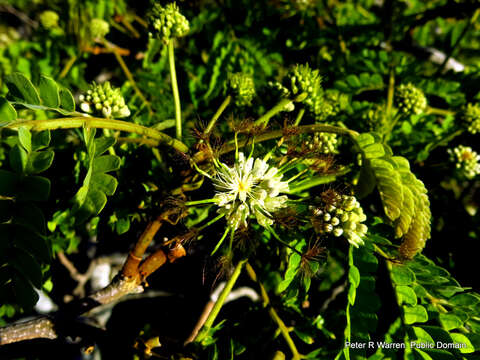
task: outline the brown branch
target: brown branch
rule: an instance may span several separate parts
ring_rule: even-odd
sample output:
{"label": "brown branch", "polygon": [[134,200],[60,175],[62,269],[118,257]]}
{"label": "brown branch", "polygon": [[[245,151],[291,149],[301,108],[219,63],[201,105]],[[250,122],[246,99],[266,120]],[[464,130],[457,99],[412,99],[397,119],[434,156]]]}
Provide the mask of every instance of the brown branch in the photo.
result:
{"label": "brown branch", "polygon": [[8,325],[0,329],[0,345],[4,345],[26,340],[30,340],[39,338],[56,339],[60,334],[68,336],[65,324],[75,323],[80,315],[100,305],[104,305],[113,302],[126,295],[132,293],[137,293],[143,291],[143,287],[135,280],[128,279],[122,276],[118,276],[105,288],[100,290],[77,302],[73,302],[67,305],[65,309],[59,311],[51,316],[43,316],[24,322]]}
{"label": "brown branch", "polygon": [[[166,253],[162,250],[158,250],[146,258],[144,262],[140,263],[141,259],[150,243],[164,221],[174,224],[184,215],[177,210],[173,208],[165,211],[155,220],[149,224],[138,240],[134,249],[127,258],[121,273],[115,277],[108,286],[82,299],[69,303],[62,309],[51,316],[42,316],[28,321],[8,325],[0,329],[0,346],[26,340],[41,338],[54,339],[60,336],[70,335],[70,332],[75,331],[79,316],[99,306],[112,303],[129,294],[143,292],[143,284],[148,276],[164,264],[167,258],[171,263],[186,254],[185,250],[179,242]],[[64,257],[68,261],[63,261],[72,276],[78,277],[79,273],[71,263]],[[178,215],[171,220],[171,215]]]}

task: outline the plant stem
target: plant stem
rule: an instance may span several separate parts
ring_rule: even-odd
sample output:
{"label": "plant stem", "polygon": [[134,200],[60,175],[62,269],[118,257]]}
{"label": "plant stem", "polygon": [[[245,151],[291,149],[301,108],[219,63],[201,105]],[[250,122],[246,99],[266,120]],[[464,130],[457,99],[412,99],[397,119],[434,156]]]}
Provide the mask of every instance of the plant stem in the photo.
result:
{"label": "plant stem", "polygon": [[305,112],[305,108],[301,108],[299,112],[295,121],[294,126],[298,126],[300,123],[302,119]]}
{"label": "plant stem", "polygon": [[209,199],[198,200],[194,201],[190,201],[185,203],[186,206],[192,206],[204,204],[215,203],[219,200],[213,198],[209,198]]}
{"label": "plant stem", "polygon": [[456,114],[454,111],[443,109],[431,107],[429,105],[426,110],[426,114],[432,114],[448,116],[449,115],[454,115]]}
{"label": "plant stem", "polygon": [[264,125],[264,127],[267,125],[270,118],[282,111],[284,111],[286,105],[287,105],[292,102],[292,100],[287,98],[283,98],[285,99],[280,100],[275,106],[255,121],[255,125]]}
{"label": "plant stem", "polygon": [[112,51],[117,61],[121,67],[125,75],[129,81],[132,86],[134,90],[141,99],[149,111],[149,114],[152,115],[153,113],[151,106],[149,102],[138,87],[135,81],[133,76],[129,70],[121,55],[119,53],[116,48],[110,45],[106,42],[106,46]]}
{"label": "plant stem", "polygon": [[65,77],[68,73],[75,62],[77,58],[76,54],[70,57],[70,58],[67,62],[59,75],[59,79],[61,79]]}
{"label": "plant stem", "polygon": [[194,342],[199,343],[207,336],[209,331],[212,326],[222,307],[228,295],[231,291],[237,280],[240,274],[243,267],[247,260],[245,259],[238,262],[231,277],[227,282],[224,288],[220,294],[212,310],[208,316],[202,328],[199,332],[194,341]]}
{"label": "plant stem", "polygon": [[176,138],[181,141],[182,135],[182,130],[181,107],[179,94],[177,80],[175,65],[174,50],[174,39],[170,39],[168,45],[168,55],[170,71],[172,91],[174,99],[175,109],[176,133]]}
{"label": "plant stem", "polygon": [[299,360],[305,357],[299,353],[294,342],[289,333],[289,330],[276,311],[271,305],[269,297],[262,283],[259,281],[255,272],[251,265],[247,262],[246,269],[248,274],[251,279],[259,285],[264,307],[269,307],[268,311],[271,318],[277,325],[282,335],[290,349],[293,355],[292,360]]}
{"label": "plant stem", "polygon": [[469,20],[462,32],[457,39],[455,43],[451,48],[449,53],[445,58],[444,60],[435,73],[434,76],[438,76],[443,70],[450,59],[454,53],[456,49],[470,28],[477,20],[480,14],[480,9],[476,9],[475,11]]}
{"label": "plant stem", "polygon": [[331,174],[323,176],[314,177],[301,182],[296,186],[291,188],[288,192],[289,194],[293,194],[310,189],[310,188],[323,184],[329,183],[335,181],[338,175],[343,175],[347,172],[340,172],[336,174]]}
{"label": "plant stem", "polygon": [[202,225],[196,229],[198,232],[201,231],[207,227],[211,225],[225,216],[225,214],[221,214],[217,216],[203,225]]}
{"label": "plant stem", "polygon": [[449,141],[463,133],[464,130],[463,129],[459,129],[454,132],[440,139],[433,143],[430,143],[428,147],[427,145],[425,149],[426,150],[429,152],[430,152],[439,146],[447,145]]}
{"label": "plant stem", "polygon": [[43,120],[37,120],[17,121],[6,126],[6,128],[16,129],[22,126],[26,127],[31,130],[38,131],[46,130],[65,129],[88,127],[95,128],[109,129],[123,131],[138,134],[158,141],[158,143],[169,146],[183,153],[188,152],[188,147],[180,141],[176,140],[165,134],[156,130],[136,124],[119,120],[91,117],[65,117],[67,118],[62,118]]}
{"label": "plant stem", "polygon": [[[389,84],[387,96],[386,119],[390,122],[391,120],[391,114],[393,103],[394,94],[395,78],[395,71],[393,65],[390,70],[389,77]],[[393,129],[393,126],[390,128]]]}
{"label": "plant stem", "polygon": [[209,134],[212,130],[216,122],[228,105],[230,104],[232,98],[229,94],[222,103],[210,121],[204,133]]}
{"label": "plant stem", "polygon": [[[336,126],[320,124],[315,124],[311,125],[306,125],[300,126],[295,128],[298,133],[311,133],[316,132],[335,133],[341,135],[348,136],[354,138],[360,134],[358,132],[349,129]],[[255,141],[257,143],[274,139],[284,136],[284,129],[280,129],[269,132],[262,134],[256,136]],[[235,150],[235,144],[232,142],[230,142],[221,148],[220,155],[228,153]],[[195,163],[202,162],[207,158],[206,154],[201,151],[194,155],[193,159]],[[238,142],[238,148],[243,147],[248,143],[248,139],[244,139]]]}

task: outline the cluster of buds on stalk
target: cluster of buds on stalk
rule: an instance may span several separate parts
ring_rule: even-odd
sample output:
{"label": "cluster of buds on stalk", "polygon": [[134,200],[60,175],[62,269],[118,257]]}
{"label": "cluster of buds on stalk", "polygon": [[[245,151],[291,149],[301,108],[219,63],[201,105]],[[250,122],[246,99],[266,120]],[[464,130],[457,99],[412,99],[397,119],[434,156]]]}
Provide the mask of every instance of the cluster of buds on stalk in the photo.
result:
{"label": "cluster of buds on stalk", "polygon": [[338,135],[334,133],[324,133],[316,132],[311,139],[306,141],[305,144],[311,150],[315,149],[325,154],[333,154],[338,153],[337,146],[338,148]]}
{"label": "cluster of buds on stalk", "polygon": [[119,88],[112,87],[108,81],[102,84],[93,83],[87,91],[85,95],[80,95],[79,99],[80,101],[80,108],[87,113],[98,113],[108,118],[112,117],[115,118],[122,118],[130,115],[130,111],[121,93]]}
{"label": "cluster of buds on stalk", "polygon": [[310,209],[313,215],[312,222],[317,232],[325,234],[331,234],[337,237],[343,236],[347,239],[349,243],[356,247],[364,244],[363,238],[365,237],[368,229],[366,225],[361,223],[367,219],[357,199],[353,196],[341,195],[334,191],[330,191],[329,200],[321,206],[310,205]]}
{"label": "cluster of buds on stalk", "polygon": [[176,4],[177,3],[171,3],[163,7],[160,4],[156,3],[153,8],[150,17],[150,21],[158,37],[167,45],[170,39],[182,37],[188,34],[190,28],[189,21],[180,12]]}
{"label": "cluster of buds on stalk", "polygon": [[318,70],[311,69],[308,64],[303,65],[298,65],[292,70],[290,75],[289,75],[291,91],[293,95],[299,95],[305,92],[307,95],[303,101],[312,112],[316,115],[322,113],[323,97],[324,93],[321,84],[322,80]]}
{"label": "cluster of buds on stalk", "polygon": [[58,27],[59,16],[55,11],[49,10],[44,10],[39,16],[39,20],[42,26],[46,29],[54,29]]}
{"label": "cluster of buds on stalk", "polygon": [[480,132],[480,105],[476,104],[469,103],[460,113],[460,118],[467,128],[469,133],[474,134]]}
{"label": "cluster of buds on stalk", "polygon": [[101,39],[103,38],[109,33],[110,29],[109,23],[102,19],[98,18],[95,18],[90,21],[90,25],[89,29],[91,37],[95,39]]}
{"label": "cluster of buds on stalk", "polygon": [[408,84],[401,84],[396,90],[395,98],[398,107],[401,112],[406,115],[417,115],[422,113],[426,110],[427,106],[427,100],[422,90],[419,89],[409,82]]}
{"label": "cluster of buds on stalk", "polygon": [[229,78],[229,86],[234,94],[235,104],[240,107],[247,106],[251,105],[251,103],[256,94],[255,90],[253,77],[249,75],[242,73],[234,73]]}

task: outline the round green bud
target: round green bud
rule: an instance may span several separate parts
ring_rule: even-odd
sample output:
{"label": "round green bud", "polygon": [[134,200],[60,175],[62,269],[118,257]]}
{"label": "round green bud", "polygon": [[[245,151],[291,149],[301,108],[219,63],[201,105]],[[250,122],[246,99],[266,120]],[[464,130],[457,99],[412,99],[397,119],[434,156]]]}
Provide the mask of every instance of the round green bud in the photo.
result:
{"label": "round green bud", "polygon": [[49,10],[44,10],[39,16],[39,20],[42,26],[46,29],[52,29],[58,27],[58,24],[59,16],[55,11]]}
{"label": "round green bud", "polygon": [[401,84],[396,90],[396,94],[395,99],[398,107],[400,111],[407,115],[416,115],[420,114],[426,110],[427,104],[427,100],[422,90],[419,89],[409,82],[408,84]]}
{"label": "round green bud", "polygon": [[12,27],[6,26],[2,24],[0,24],[0,48],[2,48],[14,42],[20,38],[20,35],[16,29]]}
{"label": "round green bud", "polygon": [[305,99],[301,101],[304,103],[313,111],[318,107],[319,101],[323,96],[323,90],[321,84],[321,77],[318,70],[311,69],[308,64],[303,65],[298,65],[293,69],[289,75],[290,83],[291,93],[295,95],[306,94]]}
{"label": "round green bud", "polygon": [[157,3],[154,6],[150,15],[150,21],[154,30],[156,35],[166,44],[168,43],[170,39],[175,38],[182,37],[188,34],[190,27],[188,20],[180,12],[176,4],[177,3],[171,3],[163,7]]}
{"label": "round green bud", "polygon": [[86,94],[79,97],[80,103],[80,108],[87,113],[98,113],[108,118],[112,117],[117,118],[126,117],[130,115],[130,111],[121,93],[119,88],[112,87],[108,81],[102,84],[93,83],[87,91]]}
{"label": "round green bud", "polygon": [[242,73],[236,73],[229,76],[229,86],[235,96],[235,101],[236,105],[241,107],[251,105],[251,102],[256,94],[255,90],[253,77],[249,75]]}
{"label": "round green bud", "polygon": [[469,103],[462,110],[459,114],[461,120],[468,129],[469,132],[473,134],[480,132],[480,108],[479,104],[475,104]]}
{"label": "round green bud", "polygon": [[338,138],[337,134],[333,133],[315,133],[313,137],[312,149],[317,149],[321,152],[327,154],[333,154],[338,153]]}
{"label": "round green bud", "polygon": [[90,21],[90,33],[93,39],[94,38],[103,38],[109,33],[110,29],[109,23],[104,20],[99,18],[95,18]]}

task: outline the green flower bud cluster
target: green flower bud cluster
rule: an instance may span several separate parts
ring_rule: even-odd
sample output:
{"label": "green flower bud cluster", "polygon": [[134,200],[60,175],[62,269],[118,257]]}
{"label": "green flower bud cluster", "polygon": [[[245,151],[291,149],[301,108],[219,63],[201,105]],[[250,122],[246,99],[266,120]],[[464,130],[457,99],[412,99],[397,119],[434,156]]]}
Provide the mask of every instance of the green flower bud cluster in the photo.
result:
{"label": "green flower bud cluster", "polygon": [[42,26],[46,29],[53,29],[59,26],[58,25],[59,16],[55,11],[49,10],[47,10],[42,12],[39,16],[39,20]]}
{"label": "green flower bud cluster", "polygon": [[307,65],[298,65],[294,68],[289,77],[290,81],[291,91],[293,95],[299,95],[305,92],[307,95],[303,101],[310,109],[310,110],[316,114],[320,114],[322,110],[323,100],[323,90],[321,84],[321,77],[318,70],[313,70]]}
{"label": "green flower bud cluster", "polygon": [[110,29],[109,23],[104,20],[99,18],[95,18],[90,21],[90,28],[89,28],[92,38],[103,38],[109,33]]}
{"label": "green flower bud cluster", "polygon": [[235,101],[236,105],[240,107],[245,106],[249,106],[254,97],[256,93],[252,76],[242,73],[235,73],[230,76],[229,83],[230,88],[232,89],[235,95]]}
{"label": "green flower bud cluster", "polygon": [[461,176],[463,176],[468,179],[471,179],[480,173],[480,156],[470,147],[459,145],[453,149],[449,149],[448,152],[450,156],[450,160],[456,163],[455,165]]}
{"label": "green flower bud cluster", "polygon": [[427,100],[422,90],[419,89],[409,82],[408,84],[401,84],[396,90],[396,101],[400,111],[407,115],[418,114],[424,112],[427,106]]}
{"label": "green flower bud cluster", "polygon": [[323,98],[323,102],[317,101],[317,105],[321,105],[316,111],[316,121],[325,121],[329,117],[337,115],[345,106],[348,100],[347,94],[343,94],[336,90],[327,90]]}
{"label": "green flower bud cluster", "polygon": [[333,154],[338,153],[337,146],[338,148],[338,138],[337,134],[333,133],[322,133],[318,132],[313,134],[314,135],[311,141],[306,140],[305,145],[310,149],[315,149],[325,154]]}
{"label": "green flower bud cluster", "polygon": [[[289,89],[288,88],[277,81],[274,82],[270,81],[267,85],[279,96],[283,98],[287,98],[290,97],[291,93]],[[289,103],[285,105],[283,111],[290,112],[294,110],[295,106],[293,102],[289,102]]]}
{"label": "green flower bud cluster", "polygon": [[80,95],[79,99],[80,101],[80,108],[87,113],[100,113],[107,118],[111,117],[118,118],[126,117],[130,115],[130,111],[122,95],[119,88],[112,87],[108,81],[102,84],[93,83],[85,95]]}
{"label": "green flower bud cluster", "polygon": [[288,97],[290,96],[290,92],[287,87],[286,87],[279,82],[277,81],[274,82],[270,81],[268,83],[269,88],[270,87],[282,97]]}
{"label": "green flower bud cluster", "polygon": [[0,48],[6,47],[7,46],[11,43],[19,39],[20,35],[15,28],[7,26],[0,24]]}
{"label": "green flower bud cluster", "polygon": [[366,220],[366,216],[363,211],[360,204],[354,196],[341,195],[337,193],[337,196],[324,207],[319,207],[311,206],[310,209],[316,219],[321,221],[320,232],[332,234],[336,237],[344,236],[350,244],[356,247],[364,244],[363,238],[367,234],[368,227],[361,223]]}
{"label": "green flower bud cluster", "polygon": [[369,104],[362,112],[361,110],[361,116],[363,120],[364,120],[370,131],[379,132],[383,132],[387,125],[387,120],[385,116],[384,117],[385,110],[384,106],[380,105],[373,105]]}
{"label": "green flower bud cluster", "polygon": [[176,4],[177,3],[171,3],[163,7],[159,4],[155,4],[150,17],[150,20],[160,39],[166,44],[173,38],[186,36],[185,35],[189,32],[190,28],[188,20],[180,12]]}
{"label": "green flower bud cluster", "polygon": [[480,105],[476,104],[469,103],[463,110],[460,115],[461,119],[465,124],[467,127],[468,125],[468,131],[473,134],[480,132]]}

